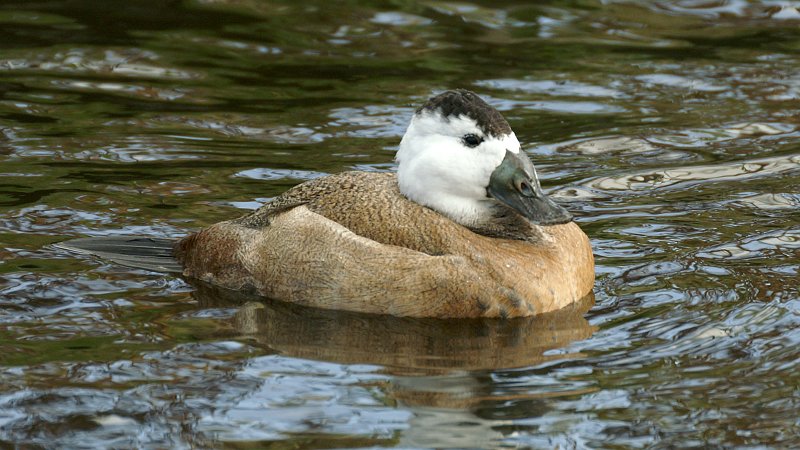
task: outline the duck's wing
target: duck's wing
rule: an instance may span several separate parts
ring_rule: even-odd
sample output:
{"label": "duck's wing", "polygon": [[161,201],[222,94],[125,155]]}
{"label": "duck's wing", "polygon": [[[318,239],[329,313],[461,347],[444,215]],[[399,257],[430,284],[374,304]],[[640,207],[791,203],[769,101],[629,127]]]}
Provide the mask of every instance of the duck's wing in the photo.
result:
{"label": "duck's wing", "polygon": [[259,209],[232,222],[256,230],[269,226],[274,217],[299,206],[305,206],[311,211],[340,225],[358,235],[382,244],[393,245],[432,255],[460,253],[456,247],[470,231],[438,213],[407,199],[399,190],[395,174],[371,172],[345,172],[305,182],[292,188]]}
{"label": "duck's wing", "polygon": [[256,229],[267,227],[270,223],[270,218],[299,206],[307,205],[311,210],[338,222],[351,206],[363,204],[363,194],[385,188],[385,180],[394,179],[394,174],[384,173],[344,172],[310,180],[295,186],[276,197],[255,211],[233,221],[237,224]]}

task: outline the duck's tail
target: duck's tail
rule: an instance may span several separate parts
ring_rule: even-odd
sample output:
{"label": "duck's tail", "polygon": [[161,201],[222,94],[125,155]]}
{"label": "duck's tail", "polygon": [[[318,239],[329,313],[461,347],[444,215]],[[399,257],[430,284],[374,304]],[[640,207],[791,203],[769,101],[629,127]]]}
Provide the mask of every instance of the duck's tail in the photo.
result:
{"label": "duck's tail", "polygon": [[173,248],[179,239],[159,238],[140,236],[112,236],[108,237],[95,237],[75,239],[55,244],[54,247],[82,254],[93,255],[125,266],[158,272],[169,273],[181,273],[183,269],[181,265],[174,256]]}

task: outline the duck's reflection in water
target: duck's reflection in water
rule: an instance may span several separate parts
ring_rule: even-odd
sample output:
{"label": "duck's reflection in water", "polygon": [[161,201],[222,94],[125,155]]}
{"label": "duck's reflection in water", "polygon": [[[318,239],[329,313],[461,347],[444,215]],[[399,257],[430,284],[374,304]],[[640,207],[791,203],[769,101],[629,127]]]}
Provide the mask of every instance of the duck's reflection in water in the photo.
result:
{"label": "duck's reflection in water", "polygon": [[[381,387],[386,402],[414,413],[407,430],[402,433],[402,445],[441,447],[445,437],[449,446],[482,447],[503,438],[502,425],[513,419],[539,416],[548,410],[547,399],[555,393],[503,381],[498,378],[513,378],[514,369],[521,369],[554,360],[581,356],[562,352],[546,352],[589,337],[596,329],[582,317],[594,303],[593,294],[562,310],[530,318],[500,319],[416,319],[317,309],[252,297],[202,284],[194,294],[204,307],[238,306],[238,310],[230,321],[239,338],[286,356],[344,364],[368,364],[382,367],[381,372],[389,376],[389,383]],[[574,390],[559,390],[558,396],[579,393]]]}

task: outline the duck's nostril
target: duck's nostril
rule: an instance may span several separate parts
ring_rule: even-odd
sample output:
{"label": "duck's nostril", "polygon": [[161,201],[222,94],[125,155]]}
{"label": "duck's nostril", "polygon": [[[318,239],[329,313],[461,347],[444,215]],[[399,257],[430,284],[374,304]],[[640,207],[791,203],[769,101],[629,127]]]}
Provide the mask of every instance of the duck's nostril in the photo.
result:
{"label": "duck's nostril", "polygon": [[533,191],[529,183],[525,181],[520,181],[517,186],[518,191],[522,194],[526,196],[530,196],[532,195]]}

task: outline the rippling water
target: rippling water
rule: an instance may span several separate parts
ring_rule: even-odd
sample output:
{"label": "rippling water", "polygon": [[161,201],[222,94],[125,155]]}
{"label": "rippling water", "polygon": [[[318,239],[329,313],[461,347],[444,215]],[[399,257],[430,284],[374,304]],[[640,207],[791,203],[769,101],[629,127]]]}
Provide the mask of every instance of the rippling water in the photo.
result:
{"label": "rippling water", "polygon": [[[51,447],[463,447],[712,447],[800,447],[800,72],[800,1],[714,1],[382,2],[288,2],[244,0],[135,1],[5,1],[0,7],[0,444]],[[434,92],[457,86],[476,90],[504,113],[536,163],[547,188],[574,213],[592,239],[598,263],[595,299],[556,314],[515,321],[424,321],[317,311],[230,295],[168,277],[65,254],[48,245],[70,237],[116,233],[178,236],[253,208],[302,180],[344,170],[393,170],[393,154],[414,107]]]}

